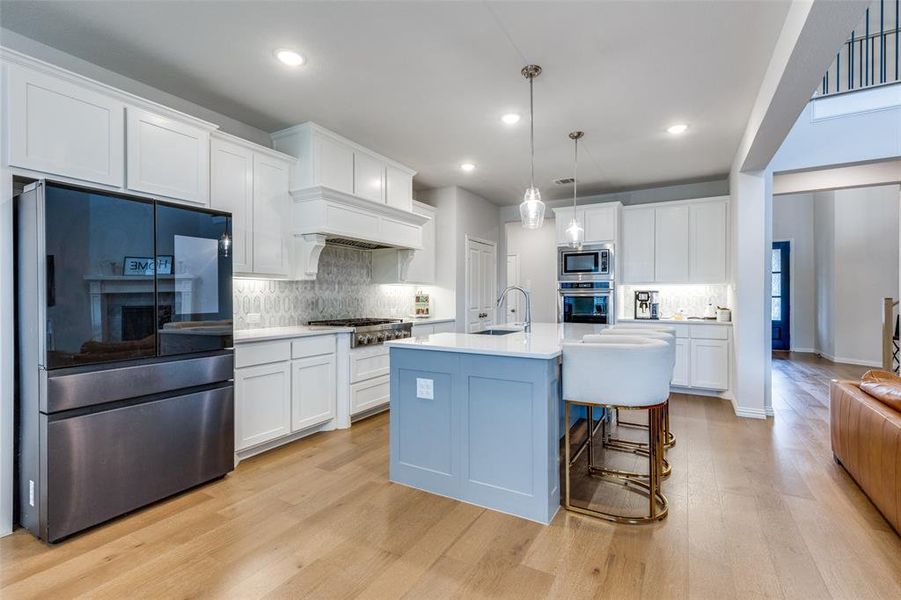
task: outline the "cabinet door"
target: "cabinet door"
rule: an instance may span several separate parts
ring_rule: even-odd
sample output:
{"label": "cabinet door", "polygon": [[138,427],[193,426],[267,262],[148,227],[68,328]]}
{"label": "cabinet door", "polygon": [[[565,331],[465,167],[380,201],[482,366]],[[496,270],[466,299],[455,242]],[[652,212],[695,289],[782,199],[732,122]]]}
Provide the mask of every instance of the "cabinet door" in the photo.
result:
{"label": "cabinet door", "polygon": [[690,344],[688,339],[676,339],[676,356],[673,376],[672,385],[677,386],[686,387],[690,385]]}
{"label": "cabinet door", "polygon": [[290,368],[287,362],[235,369],[235,449],[240,450],[289,434],[291,429],[290,406]]}
{"label": "cabinet door", "polygon": [[202,205],[209,205],[209,154],[210,146],[209,131],[140,109],[129,107],[125,110],[127,114],[127,189],[163,196]]}
{"label": "cabinet door", "polygon": [[413,206],[412,202],[412,176],[405,172],[393,166],[390,165],[386,167],[385,183],[386,189],[386,203],[390,206],[411,212]]}
{"label": "cabinet door", "polygon": [[7,86],[9,146],[8,151],[9,165],[119,187],[124,184],[124,104],[101,94],[69,82],[24,69],[15,65],[7,65],[8,72]]}
{"label": "cabinet door", "polygon": [[383,406],[389,403],[390,399],[390,377],[386,375],[377,378],[355,383],[351,385],[351,415]]}
{"label": "cabinet door", "polygon": [[323,136],[317,135],[315,139],[315,149],[317,160],[319,185],[331,188],[349,194],[354,194],[354,156],[351,148],[335,140]]}
{"label": "cabinet door", "polygon": [[297,431],[326,422],[335,417],[336,408],[336,358],[334,354],[330,354],[292,361],[291,402],[291,430]]}
{"label": "cabinet door", "polygon": [[581,216],[584,229],[584,243],[613,242],[616,238],[616,206],[586,206]]}
{"label": "cabinet door", "polygon": [[690,369],[691,375],[691,387],[703,388],[714,390],[728,390],[729,372],[729,357],[728,352],[729,342],[725,340],[705,340],[691,339]]}
{"label": "cabinet door", "polygon": [[436,276],[436,232],[435,211],[414,203],[412,212],[430,218],[422,227],[422,250],[416,250],[408,267],[406,281],[410,283],[425,284],[434,284]]}
{"label": "cabinet door", "polygon": [[685,283],[689,281],[689,207],[684,205],[660,208],[655,209],[655,281],[663,283]]}
{"label": "cabinet door", "polygon": [[253,184],[253,272],[261,274],[288,276],[290,271],[289,238],[290,217],[289,168],[287,164],[274,158],[254,153]]}
{"label": "cabinet door", "polygon": [[359,197],[380,203],[384,202],[385,165],[373,156],[361,151],[354,151],[354,194]]}
{"label": "cabinet door", "polygon": [[232,232],[233,270],[238,273],[250,273],[253,269],[252,233],[253,229],[253,151],[243,146],[214,138],[211,142],[210,204],[211,208],[232,213]]}
{"label": "cabinet door", "polygon": [[722,283],[726,281],[727,275],[727,247],[726,243],[727,219],[726,202],[709,202],[690,206],[690,281],[694,283]]}
{"label": "cabinet door", "polygon": [[654,250],[655,240],[655,212],[653,208],[644,209],[624,210],[622,214],[623,224],[622,239],[619,246],[622,249],[623,283],[652,283],[655,278],[655,254]]}

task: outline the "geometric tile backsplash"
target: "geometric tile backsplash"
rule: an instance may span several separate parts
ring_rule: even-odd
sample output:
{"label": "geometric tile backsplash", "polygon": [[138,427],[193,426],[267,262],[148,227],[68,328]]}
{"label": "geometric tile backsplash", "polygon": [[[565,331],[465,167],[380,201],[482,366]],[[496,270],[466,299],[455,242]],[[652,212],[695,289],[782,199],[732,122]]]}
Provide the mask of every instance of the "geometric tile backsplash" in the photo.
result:
{"label": "geometric tile backsplash", "polygon": [[[415,286],[373,284],[371,277],[371,252],[338,246],[326,245],[321,253],[317,279],[313,281],[291,281],[260,279],[235,279],[233,283],[234,295],[234,326],[237,330],[251,328],[302,325],[311,320],[353,317],[404,317],[411,314],[415,291]],[[260,313],[260,323],[247,324],[247,315],[251,313]]]}

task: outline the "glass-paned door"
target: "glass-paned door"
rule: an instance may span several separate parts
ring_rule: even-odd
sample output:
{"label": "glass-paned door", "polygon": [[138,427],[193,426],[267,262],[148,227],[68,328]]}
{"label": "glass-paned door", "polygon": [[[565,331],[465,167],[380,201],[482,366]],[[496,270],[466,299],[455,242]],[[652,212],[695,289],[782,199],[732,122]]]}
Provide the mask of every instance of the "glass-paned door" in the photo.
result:
{"label": "glass-paned door", "polygon": [[790,350],[790,242],[773,242],[771,262],[771,276],[772,280],[771,305],[772,336],[772,348],[778,350]]}

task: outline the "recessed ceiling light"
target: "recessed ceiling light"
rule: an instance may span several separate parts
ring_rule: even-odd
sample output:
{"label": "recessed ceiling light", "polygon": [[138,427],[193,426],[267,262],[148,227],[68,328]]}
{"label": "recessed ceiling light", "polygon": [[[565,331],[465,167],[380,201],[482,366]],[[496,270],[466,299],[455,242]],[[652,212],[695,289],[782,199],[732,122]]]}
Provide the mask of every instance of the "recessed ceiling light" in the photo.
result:
{"label": "recessed ceiling light", "polygon": [[475,164],[471,163],[462,163],[459,168],[465,172],[469,172],[473,171],[476,167]]}
{"label": "recessed ceiling light", "polygon": [[516,124],[520,120],[521,116],[515,113],[509,113],[502,116],[502,120],[505,124],[510,125]]}
{"label": "recessed ceiling light", "polygon": [[684,133],[688,128],[688,124],[676,124],[672,125],[667,128],[667,132],[674,135],[678,135]]}
{"label": "recessed ceiling light", "polygon": [[301,66],[305,63],[305,59],[302,55],[295,51],[287,49],[280,49],[275,52],[276,58],[285,65],[293,67]]}

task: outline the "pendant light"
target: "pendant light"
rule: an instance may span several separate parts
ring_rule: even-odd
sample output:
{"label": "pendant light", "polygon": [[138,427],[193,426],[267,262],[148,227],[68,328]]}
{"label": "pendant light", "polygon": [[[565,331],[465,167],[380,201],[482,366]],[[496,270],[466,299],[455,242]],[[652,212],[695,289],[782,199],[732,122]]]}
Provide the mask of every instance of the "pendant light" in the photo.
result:
{"label": "pendant light", "polygon": [[578,145],[579,141],[585,134],[581,131],[570,132],[568,137],[574,141],[574,160],[573,183],[573,209],[572,218],[566,232],[571,247],[576,248],[581,248],[584,238],[584,229],[577,217],[576,207],[577,201],[577,178],[578,156]]}
{"label": "pendant light", "polygon": [[544,220],[545,206],[541,199],[540,193],[534,182],[534,117],[533,80],[543,71],[539,65],[527,65],[521,70],[521,74],[529,80],[530,100],[530,159],[531,163],[530,178],[530,186],[525,192],[520,208],[520,214],[523,227],[527,229],[541,229]]}

